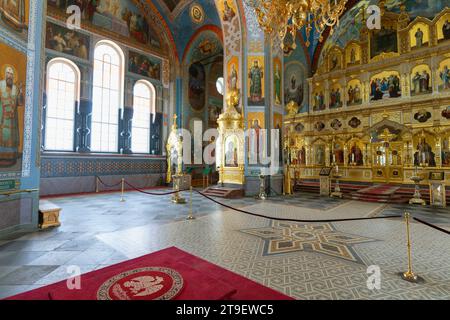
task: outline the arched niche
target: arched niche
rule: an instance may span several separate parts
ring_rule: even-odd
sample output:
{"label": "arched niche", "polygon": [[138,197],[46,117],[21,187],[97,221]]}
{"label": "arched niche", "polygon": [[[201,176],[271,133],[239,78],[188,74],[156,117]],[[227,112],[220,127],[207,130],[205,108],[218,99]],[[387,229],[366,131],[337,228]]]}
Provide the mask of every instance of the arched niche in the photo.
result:
{"label": "arched niche", "polygon": [[410,46],[412,50],[422,48],[431,45],[431,37],[430,32],[431,28],[430,24],[432,23],[427,19],[423,18],[417,18],[410,28],[409,32]]}

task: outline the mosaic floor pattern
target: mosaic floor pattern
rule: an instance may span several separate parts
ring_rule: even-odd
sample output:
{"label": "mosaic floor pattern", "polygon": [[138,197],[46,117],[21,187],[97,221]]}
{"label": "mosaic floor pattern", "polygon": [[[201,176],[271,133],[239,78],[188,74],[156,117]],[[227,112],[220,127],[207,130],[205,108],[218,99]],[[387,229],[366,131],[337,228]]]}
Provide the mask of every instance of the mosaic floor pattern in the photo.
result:
{"label": "mosaic floor pattern", "polygon": [[354,249],[353,251],[352,245],[360,243],[370,242],[376,240],[337,231],[331,223],[311,224],[290,223],[286,222],[272,221],[270,226],[263,228],[241,230],[242,232],[259,237],[264,240],[264,248],[262,255],[264,256],[301,251],[306,251],[320,253],[344,259],[350,261],[363,263]]}
{"label": "mosaic floor pattern", "polygon": [[[227,210],[194,193],[193,198],[195,221],[186,221],[190,205],[173,205],[168,196],[157,197],[129,191],[125,203],[119,202],[119,194],[114,193],[51,199],[62,208],[62,227],[29,234],[19,234],[0,240],[0,298],[62,280],[69,277],[67,266],[78,265],[83,273],[153,252],[170,246],[174,246],[298,299],[450,299],[450,239],[448,235],[417,223],[411,224],[414,270],[425,279],[425,284],[412,284],[399,279],[397,272],[406,271],[406,253],[404,224],[402,219],[392,218],[379,220],[323,223],[282,223]],[[389,216],[409,211],[415,216],[446,227],[450,227],[450,209],[430,210],[419,207],[406,207],[324,198],[311,194],[298,194],[290,197],[275,197],[261,203],[251,198],[220,201],[252,212],[292,219],[323,219]],[[367,286],[368,277],[367,268],[372,265],[380,266],[381,274],[381,290],[370,290]]]}

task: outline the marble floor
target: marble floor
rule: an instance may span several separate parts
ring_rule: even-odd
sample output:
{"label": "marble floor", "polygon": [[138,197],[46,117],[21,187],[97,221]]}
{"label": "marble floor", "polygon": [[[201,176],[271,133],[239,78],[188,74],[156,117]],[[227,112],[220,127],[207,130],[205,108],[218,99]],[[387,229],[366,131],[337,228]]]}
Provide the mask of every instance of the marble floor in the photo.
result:
{"label": "marble floor", "polygon": [[[193,212],[197,219],[188,222],[189,204],[181,205],[172,204],[169,196],[151,196],[135,192],[127,192],[125,202],[120,202],[118,193],[88,195],[49,199],[63,208],[60,227],[28,234],[18,234],[0,240],[0,298],[56,282],[68,278],[68,266],[78,265],[83,273],[153,252],[167,247],[174,246],[298,299],[450,299],[450,236],[418,223],[411,223],[414,271],[425,279],[424,283],[414,284],[400,280],[398,273],[406,270],[406,240],[403,219],[388,217],[409,211],[415,216],[450,230],[450,209],[424,208],[323,198],[313,194],[298,194],[286,197],[273,197],[263,202],[248,198],[221,201],[229,205],[252,212],[280,218],[318,220],[383,216],[387,219],[338,222],[304,223],[280,221],[251,216],[222,207],[194,193],[193,198]],[[368,266],[379,266],[381,273],[380,281],[381,289],[368,289]],[[188,193],[183,193],[184,198],[190,199]]]}

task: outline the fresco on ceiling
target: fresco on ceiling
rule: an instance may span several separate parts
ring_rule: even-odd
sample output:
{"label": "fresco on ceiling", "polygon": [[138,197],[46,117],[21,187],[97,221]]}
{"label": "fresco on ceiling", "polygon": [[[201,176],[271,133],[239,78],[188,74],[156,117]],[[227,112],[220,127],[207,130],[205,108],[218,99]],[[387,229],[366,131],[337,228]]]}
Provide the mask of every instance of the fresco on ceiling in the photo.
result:
{"label": "fresco on ceiling", "polygon": [[[362,0],[357,3],[341,18],[339,27],[335,29],[333,35],[329,36],[325,42],[322,51],[322,57],[332,46],[337,45],[344,48],[350,40],[359,40],[360,32],[364,22],[363,9],[372,4],[378,4],[378,0]],[[405,2],[407,10],[412,20],[418,16],[426,17],[432,20],[445,6],[447,1],[441,0],[406,0]],[[399,8],[403,0],[386,0],[386,6],[388,10],[399,13]]]}
{"label": "fresco on ceiling", "polygon": [[150,26],[147,20],[141,12],[131,0],[109,0],[83,1],[61,0],[47,0],[49,9],[56,10],[61,16],[66,16],[66,7],[76,2],[81,3],[82,20],[85,24],[90,25],[97,29],[102,30],[128,38],[135,42],[142,44],[160,48],[161,46],[155,31]]}
{"label": "fresco on ceiling", "polygon": [[46,28],[46,43],[45,41],[46,48],[87,60],[89,59],[89,51],[90,41],[89,36],[66,28],[47,21]]}
{"label": "fresco on ceiling", "polygon": [[24,40],[27,40],[28,21],[29,9],[29,0],[24,0],[6,1],[0,0],[0,28],[3,29],[4,28],[9,31],[15,34]]}
{"label": "fresco on ceiling", "polygon": [[0,138],[0,167],[2,172],[17,172],[21,171],[22,163],[24,123],[25,89],[27,60],[25,54],[14,49],[5,44],[0,43]]}
{"label": "fresco on ceiling", "polygon": [[133,51],[129,51],[128,67],[128,71],[132,73],[138,74],[144,76],[160,81],[161,79],[161,61],[155,58],[138,53]]}

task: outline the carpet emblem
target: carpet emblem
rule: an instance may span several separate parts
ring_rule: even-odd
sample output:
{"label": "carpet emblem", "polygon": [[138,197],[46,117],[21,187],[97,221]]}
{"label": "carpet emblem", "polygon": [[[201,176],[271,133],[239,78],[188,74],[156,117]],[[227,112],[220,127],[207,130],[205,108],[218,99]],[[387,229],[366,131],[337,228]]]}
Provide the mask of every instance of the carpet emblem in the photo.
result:
{"label": "carpet emblem", "polygon": [[340,232],[330,223],[307,224],[273,221],[271,226],[261,228],[240,230],[241,232],[259,237],[264,241],[263,256],[304,251],[315,252],[331,256],[358,263],[364,263],[352,246],[355,244],[377,241],[376,239],[372,239],[357,235]]}
{"label": "carpet emblem", "polygon": [[170,300],[180,293],[183,287],[183,279],[179,273],[172,269],[161,267],[144,267],[123,272],[109,279],[101,285],[97,292],[97,300]]}

